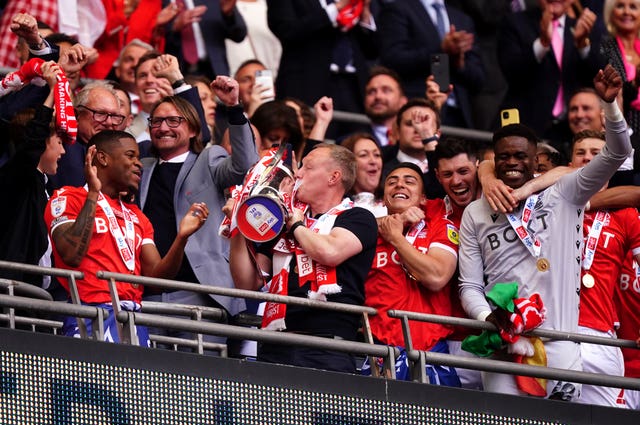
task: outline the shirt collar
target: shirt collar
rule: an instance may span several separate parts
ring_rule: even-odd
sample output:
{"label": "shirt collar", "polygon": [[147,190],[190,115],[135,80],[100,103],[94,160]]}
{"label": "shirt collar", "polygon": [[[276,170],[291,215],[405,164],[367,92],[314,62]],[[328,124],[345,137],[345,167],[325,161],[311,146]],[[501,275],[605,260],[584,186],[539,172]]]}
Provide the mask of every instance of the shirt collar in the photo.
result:
{"label": "shirt collar", "polygon": [[424,161],[410,156],[403,152],[399,150],[397,156],[397,160],[400,162],[409,162],[415,164],[423,170],[423,173],[426,173],[428,170],[428,161],[425,157]]}
{"label": "shirt collar", "polygon": [[187,151],[182,154],[178,155],[167,160],[162,160],[164,159],[159,158],[159,164],[168,163],[184,163],[189,153],[189,151]]}

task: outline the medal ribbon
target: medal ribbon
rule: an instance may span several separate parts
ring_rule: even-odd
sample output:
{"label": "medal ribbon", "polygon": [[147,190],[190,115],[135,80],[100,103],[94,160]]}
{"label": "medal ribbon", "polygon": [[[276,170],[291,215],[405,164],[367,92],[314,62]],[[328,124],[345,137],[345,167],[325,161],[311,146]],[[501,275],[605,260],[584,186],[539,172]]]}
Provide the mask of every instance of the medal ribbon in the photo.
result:
{"label": "medal ribbon", "polygon": [[531,254],[533,256],[537,258],[540,256],[541,246],[540,242],[535,236],[530,234],[527,229],[527,226],[533,214],[533,210],[538,199],[538,195],[532,195],[526,199],[524,208],[522,212],[522,217],[518,218],[515,214],[509,213],[505,214],[510,224],[521,241]]}
{"label": "medal ribbon", "polygon": [[[426,222],[424,220],[420,220],[420,221],[412,226],[409,230],[405,236],[406,240],[413,246],[417,237],[425,226],[426,226]],[[404,264],[402,264],[402,268],[409,277],[414,280],[417,281],[416,277],[408,270]]]}
{"label": "medal ribbon", "polygon": [[426,224],[424,220],[420,220],[420,221],[412,226],[409,230],[405,236],[406,240],[412,245],[413,245],[417,237],[420,232],[425,226]]}
{"label": "medal ribbon", "polygon": [[597,245],[603,228],[610,220],[609,212],[600,210],[596,214],[588,234],[587,242],[585,244],[584,253],[583,255],[582,270],[589,271],[592,265],[597,248]]}
{"label": "medal ribbon", "polygon": [[135,238],[135,234],[133,222],[129,211],[120,200],[120,204],[125,224],[125,234],[124,236],[112,209],[108,202],[100,191],[97,203],[103,210],[109,223],[109,229],[116,243],[120,255],[128,270],[133,273],[135,268],[135,258],[133,253]]}

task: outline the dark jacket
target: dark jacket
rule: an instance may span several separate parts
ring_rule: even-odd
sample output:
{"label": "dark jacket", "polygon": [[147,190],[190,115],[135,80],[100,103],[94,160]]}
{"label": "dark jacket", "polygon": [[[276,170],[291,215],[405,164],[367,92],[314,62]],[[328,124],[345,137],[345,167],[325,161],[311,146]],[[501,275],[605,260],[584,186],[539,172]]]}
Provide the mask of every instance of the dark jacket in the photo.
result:
{"label": "dark jacket", "polygon": [[[48,246],[48,233],[44,218],[44,212],[48,198],[45,191],[45,175],[36,169],[41,155],[46,150],[46,140],[49,135],[49,125],[54,110],[40,105],[36,110],[36,115],[27,127],[26,140],[18,146],[15,156],[0,169],[0,192],[4,199],[3,206],[0,210],[0,259],[37,265]],[[25,275],[21,272],[0,271],[0,276],[28,282],[41,286],[42,276]]]}

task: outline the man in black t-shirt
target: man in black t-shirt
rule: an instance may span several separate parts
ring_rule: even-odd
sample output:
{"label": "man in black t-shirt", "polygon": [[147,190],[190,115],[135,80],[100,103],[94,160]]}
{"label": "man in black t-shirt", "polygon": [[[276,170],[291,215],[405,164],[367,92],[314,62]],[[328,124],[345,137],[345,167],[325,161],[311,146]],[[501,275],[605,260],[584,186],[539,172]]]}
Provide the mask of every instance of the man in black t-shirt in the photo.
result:
{"label": "man in black t-shirt", "polygon": [[[271,276],[270,289],[271,293],[362,305],[364,300],[364,281],[373,261],[377,234],[377,226],[374,216],[366,210],[356,207],[344,197],[355,181],[355,156],[345,148],[336,145],[320,144],[303,159],[303,165],[295,175],[299,186],[296,195],[297,200],[308,205],[307,214],[295,209],[288,221],[288,232],[274,243],[261,246],[256,255],[257,271],[247,249],[246,241],[240,233],[232,238],[230,264],[236,288],[258,290],[263,284],[262,270]],[[359,316],[339,312],[268,303],[265,309],[262,328],[347,340],[355,340],[359,322]],[[309,348],[261,343],[258,350],[258,360],[284,364],[355,373],[355,361],[349,354]]]}

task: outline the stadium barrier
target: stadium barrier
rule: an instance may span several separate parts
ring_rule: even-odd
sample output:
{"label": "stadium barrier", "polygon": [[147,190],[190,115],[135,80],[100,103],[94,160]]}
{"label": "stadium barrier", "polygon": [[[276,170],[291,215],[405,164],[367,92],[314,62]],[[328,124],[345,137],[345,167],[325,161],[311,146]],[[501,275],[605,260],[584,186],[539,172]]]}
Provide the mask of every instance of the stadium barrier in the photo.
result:
{"label": "stadium barrier", "polygon": [[[136,345],[133,329],[136,324],[141,325],[175,329],[201,334],[221,335],[234,338],[328,349],[384,359],[383,376],[395,378],[395,359],[400,353],[395,347],[378,344],[335,340],[307,335],[254,329],[222,323],[211,323],[201,321],[207,314],[195,313],[195,321],[142,312],[120,311],[116,296],[114,302],[117,321],[123,325],[123,332],[129,336],[128,343]],[[474,320],[396,310],[389,310],[388,314],[401,320],[406,339],[405,344],[409,359],[413,362],[414,380],[427,383],[423,368],[426,363],[441,364],[472,369],[522,375],[598,385],[640,390],[640,379],[606,376],[577,371],[562,370],[546,367],[522,365],[492,359],[472,358],[414,350],[409,331],[409,320],[417,320],[489,330],[496,329],[491,323]],[[222,295],[299,305],[314,308],[360,314],[366,319],[369,314],[378,314],[376,310],[372,308],[284,296],[260,292],[209,286],[184,282],[100,271],[98,276],[109,281],[110,286],[115,290],[115,280],[170,289],[190,290],[201,293]],[[95,319],[106,312],[94,307],[5,295],[0,295],[0,305],[4,306],[85,317]],[[634,341],[619,340],[541,329],[536,329],[529,334],[546,338],[638,348]],[[198,306],[177,306],[172,312],[186,311],[190,314],[203,308]],[[25,271],[45,273],[51,269],[36,266],[20,265]],[[199,347],[200,353],[204,346],[196,341],[189,344]],[[7,265],[0,261],[0,269]],[[222,317],[211,312],[212,317]],[[99,339],[97,335],[93,335],[93,339]]]}

